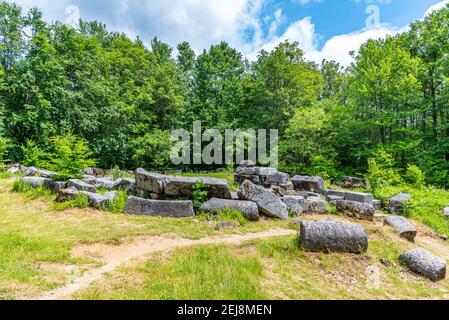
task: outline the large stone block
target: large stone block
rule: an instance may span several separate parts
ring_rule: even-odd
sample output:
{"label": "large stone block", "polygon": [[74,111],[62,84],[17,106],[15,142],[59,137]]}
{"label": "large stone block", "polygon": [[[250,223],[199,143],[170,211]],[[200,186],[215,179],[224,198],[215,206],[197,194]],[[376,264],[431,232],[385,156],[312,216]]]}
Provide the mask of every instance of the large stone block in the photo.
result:
{"label": "large stone block", "polygon": [[435,282],[441,280],[445,279],[446,275],[446,260],[443,259],[421,248],[418,248],[403,254],[399,256],[399,261],[412,271],[418,274],[426,277]]}
{"label": "large stone block", "polygon": [[24,185],[28,185],[32,187],[33,188],[46,187],[49,185],[52,180],[48,178],[38,177],[30,176],[26,176],[28,177],[22,177],[21,180]]}
{"label": "large stone block", "polygon": [[288,184],[289,179],[289,175],[286,173],[278,172],[274,173],[274,174],[266,176],[265,181],[267,184],[279,185],[284,184],[282,185]]}
{"label": "large stone block", "polygon": [[296,175],[292,180],[295,190],[299,190],[300,191],[304,190],[311,191],[320,190],[324,189],[324,180],[320,177],[316,177],[304,176]]}
{"label": "large stone block", "polygon": [[164,182],[166,177],[164,175],[157,173],[149,172],[141,168],[140,168],[135,171],[136,183],[137,188],[147,191],[151,193],[162,194],[164,191]]}
{"label": "large stone block", "polygon": [[225,179],[220,179],[205,177],[165,177],[165,183],[164,194],[170,197],[189,198],[192,196],[192,192],[194,184],[199,181],[202,181],[204,185],[204,189],[208,194],[208,198],[232,199],[231,192],[228,184]]}
{"label": "large stone block", "polygon": [[125,213],[133,215],[141,215],[154,216],[174,218],[178,218],[191,217],[195,215],[192,201],[178,201],[150,200],[134,197],[132,196],[128,198],[125,208]]}
{"label": "large stone block", "polygon": [[50,178],[53,176],[57,175],[57,173],[56,172],[40,169],[33,167],[23,168],[23,176],[28,176],[33,177],[31,176],[37,177]]}
{"label": "large stone block", "polygon": [[258,221],[260,216],[257,204],[255,202],[249,201],[232,200],[222,199],[213,198],[207,202],[202,205],[200,211],[214,214],[218,212],[227,208],[235,209],[240,212],[250,221]]}
{"label": "large stone block", "polygon": [[278,218],[283,220],[288,219],[289,214],[286,206],[279,197],[267,190],[262,187],[257,186],[247,180],[241,185],[241,189],[239,191],[239,196],[241,199],[255,202],[258,206],[260,212],[265,215],[269,217]]}
{"label": "large stone block", "polygon": [[303,210],[302,214],[305,215],[325,215],[329,214],[329,211],[328,204],[325,200],[320,197],[308,197],[305,201],[303,205]]}
{"label": "large stone block", "polygon": [[403,214],[404,212],[405,206],[407,202],[411,199],[411,195],[407,193],[402,193],[392,198],[389,202],[389,207],[388,209],[391,214]]}
{"label": "large stone block", "polygon": [[301,224],[299,239],[299,245],[302,250],[314,252],[333,252],[362,253],[367,251],[368,247],[368,236],[362,225],[345,223],[329,220],[327,221],[302,221]]}
{"label": "large stone block", "polygon": [[405,217],[399,216],[389,216],[384,220],[384,224],[392,227],[398,232],[399,236],[408,240],[409,241],[414,242],[415,238],[417,235],[417,230]]}
{"label": "large stone block", "polygon": [[375,211],[374,207],[370,204],[358,202],[344,200],[336,201],[336,206],[338,211],[356,219],[371,221],[374,221],[374,217]]}
{"label": "large stone block", "polygon": [[304,197],[300,196],[284,196],[282,199],[291,215],[295,216],[299,216],[302,215],[303,211],[303,205],[305,204],[305,200]]}
{"label": "large stone block", "polygon": [[345,192],[345,200],[350,201],[358,202],[372,205],[373,203],[373,197],[372,195],[367,193],[351,192]]}
{"label": "large stone block", "polygon": [[89,192],[96,193],[97,191],[96,187],[95,187],[80,180],[76,179],[70,179],[67,184],[67,187],[70,188],[72,187],[77,189],[79,191],[85,191]]}

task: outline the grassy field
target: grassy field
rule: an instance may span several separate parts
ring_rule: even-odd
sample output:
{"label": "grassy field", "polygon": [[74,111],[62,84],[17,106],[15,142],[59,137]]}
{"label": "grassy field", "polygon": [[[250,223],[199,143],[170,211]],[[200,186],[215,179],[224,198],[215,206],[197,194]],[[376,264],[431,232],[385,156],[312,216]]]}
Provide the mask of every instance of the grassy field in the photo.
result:
{"label": "grassy field", "polygon": [[71,254],[71,250],[78,245],[83,244],[103,243],[119,245],[124,241],[141,236],[152,236],[161,235],[194,239],[199,239],[207,236],[240,233],[255,232],[281,226],[288,227],[288,222],[264,221],[257,223],[246,224],[240,228],[217,232],[212,224],[208,223],[201,218],[191,219],[170,219],[130,216],[103,211],[75,208],[61,209],[53,203],[55,196],[50,193],[16,193],[11,191],[14,178],[0,179],[0,298],[16,298],[32,296],[37,293],[60,286],[73,276],[77,276],[85,270],[98,265],[97,261],[74,258]]}

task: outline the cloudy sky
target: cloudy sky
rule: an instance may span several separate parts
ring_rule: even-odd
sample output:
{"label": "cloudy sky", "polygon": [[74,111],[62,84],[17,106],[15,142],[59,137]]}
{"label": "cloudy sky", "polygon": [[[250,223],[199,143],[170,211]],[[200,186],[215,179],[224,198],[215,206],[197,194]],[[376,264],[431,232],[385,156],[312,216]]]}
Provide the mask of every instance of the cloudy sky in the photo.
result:
{"label": "cloudy sky", "polygon": [[265,0],[14,0],[26,9],[33,6],[41,9],[47,21],[59,20],[71,23],[79,17],[84,20],[98,20],[106,23],[109,29],[115,31],[123,31],[133,38],[137,36],[147,43],[155,36],[173,46],[182,41],[189,41],[194,49],[198,52],[224,39],[252,60],[260,49],[271,49],[284,40],[298,41],[309,59],[319,62],[324,58],[336,60],[347,66],[351,61],[349,52],[355,50],[369,38],[378,38],[404,30],[409,23],[422,18],[434,9],[443,7],[449,0]]}

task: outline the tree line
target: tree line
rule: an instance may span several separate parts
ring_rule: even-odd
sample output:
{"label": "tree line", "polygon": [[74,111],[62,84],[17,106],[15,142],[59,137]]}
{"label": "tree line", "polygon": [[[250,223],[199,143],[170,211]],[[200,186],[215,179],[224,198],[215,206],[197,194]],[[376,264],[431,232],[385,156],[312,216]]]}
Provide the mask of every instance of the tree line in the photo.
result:
{"label": "tree line", "polygon": [[147,48],[141,39],[132,40],[122,33],[108,31],[103,23],[81,21],[77,28],[60,23],[46,24],[38,8],[23,13],[20,7],[3,1],[0,5],[0,161],[20,162],[31,153],[44,155],[58,136],[73,135],[86,142],[99,166],[104,167],[165,169],[170,167],[170,130],[180,128],[191,129],[192,122],[201,120],[204,129],[278,129],[280,134],[279,156],[281,169],[306,174],[320,174],[333,179],[343,174],[362,175],[368,171],[368,159],[379,153],[390,155],[395,169],[405,171],[410,164],[423,169],[429,183],[449,186],[449,7],[435,12],[422,20],[411,24],[408,31],[385,39],[367,41],[354,56],[354,63],[345,68],[333,61],[323,61],[320,65],[306,60],[297,42],[284,41],[271,52],[261,51],[255,61],[250,61],[224,41],[196,54],[187,41],[178,45],[175,50],[155,37]]}

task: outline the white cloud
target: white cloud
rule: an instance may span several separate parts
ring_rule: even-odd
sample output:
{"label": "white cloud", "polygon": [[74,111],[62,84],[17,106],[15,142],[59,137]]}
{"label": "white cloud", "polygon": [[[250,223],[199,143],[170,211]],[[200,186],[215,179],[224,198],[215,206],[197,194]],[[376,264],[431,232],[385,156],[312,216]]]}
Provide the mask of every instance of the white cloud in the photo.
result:
{"label": "white cloud", "polygon": [[425,17],[429,15],[433,12],[444,8],[449,2],[449,0],[444,0],[430,7],[426,12],[424,16],[426,16]]}

